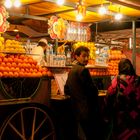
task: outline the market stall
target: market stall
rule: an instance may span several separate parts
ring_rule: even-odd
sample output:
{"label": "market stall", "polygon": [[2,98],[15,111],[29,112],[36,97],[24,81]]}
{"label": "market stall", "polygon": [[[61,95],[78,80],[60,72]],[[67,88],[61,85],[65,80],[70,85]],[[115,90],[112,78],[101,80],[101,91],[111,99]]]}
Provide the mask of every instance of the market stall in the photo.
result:
{"label": "market stall", "polygon": [[[110,77],[115,75],[118,73],[117,64],[121,58],[125,57],[121,50],[111,50],[107,44],[103,44],[92,41],[92,37],[90,27],[91,22],[99,22],[103,20],[108,20],[112,19],[113,12],[118,12],[112,7],[116,6],[113,2],[110,6],[110,1],[103,1],[103,3],[97,1],[95,2],[91,1],[84,4],[80,1],[77,5],[76,2],[71,3],[67,2],[64,6],[58,6],[53,0],[49,1],[42,1],[38,0],[28,2],[22,0],[23,4],[28,5],[30,10],[30,15],[24,11],[29,9],[26,6],[22,6],[20,10],[12,8],[8,10],[10,18],[9,21],[14,23],[15,17],[26,19],[41,20],[47,22],[48,28],[45,29],[53,43],[49,46],[49,50],[46,51],[45,60],[46,58],[46,65],[42,67],[38,65],[36,61],[32,58],[32,54],[27,50],[17,35],[15,39],[6,38],[3,33],[7,30],[10,30],[10,25],[7,21],[8,13],[2,5],[1,9],[2,21],[0,30],[1,34],[0,41],[0,89],[1,89],[0,96],[0,102],[1,114],[5,114],[1,117],[0,138],[2,140],[11,138],[15,139],[17,136],[23,139],[34,139],[35,136],[39,139],[48,139],[55,140],[57,136],[57,130],[52,110],[55,111],[59,123],[63,122],[64,129],[66,120],[61,119],[65,118],[66,108],[62,107],[68,107],[68,101],[69,97],[64,96],[63,90],[64,82],[63,84],[59,77],[65,76],[63,80],[66,80],[65,74],[70,70],[73,63],[73,57],[72,55],[74,50],[81,45],[88,47],[90,50],[90,58],[88,66],[91,75],[95,80],[100,92],[99,96],[105,96],[108,85],[105,85],[106,81],[109,81]],[[105,16],[100,16],[97,12],[97,9],[104,4],[109,7],[110,12]],[[85,16],[81,22],[77,22],[75,16],[75,12],[77,12],[83,16]],[[33,11],[32,7],[39,9],[40,5],[43,9],[39,11]],[[50,10],[53,6],[52,12],[57,8],[57,12],[49,14]],[[31,21],[22,21],[30,26]],[[46,135],[46,127],[45,129],[46,122],[49,127]],[[132,9],[139,14],[139,10],[127,8],[131,11]],[[18,127],[19,121],[17,120],[21,120],[21,128]],[[52,89],[57,89],[53,95],[52,93]],[[31,42],[32,37],[34,33],[29,37]],[[51,83],[55,80],[55,86]],[[93,6],[96,10],[96,11],[92,10]],[[29,41],[26,45],[31,45]],[[41,119],[36,119],[41,115]],[[12,131],[9,135],[5,134]],[[31,114],[29,118],[28,117],[29,112]],[[64,130],[60,130],[62,134]],[[53,103],[50,107],[50,102]],[[45,7],[49,5],[48,9]],[[30,28],[34,26],[31,24]],[[39,136],[43,133],[42,137]],[[49,13],[45,13],[46,10]],[[33,123],[29,123],[30,120]],[[21,11],[21,13],[16,12]],[[135,38],[135,31],[134,36]]]}

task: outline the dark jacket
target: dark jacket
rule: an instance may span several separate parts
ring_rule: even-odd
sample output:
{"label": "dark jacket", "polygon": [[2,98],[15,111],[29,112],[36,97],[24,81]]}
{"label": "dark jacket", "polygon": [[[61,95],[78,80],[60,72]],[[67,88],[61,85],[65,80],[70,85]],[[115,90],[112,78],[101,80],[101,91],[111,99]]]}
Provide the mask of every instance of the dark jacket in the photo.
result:
{"label": "dark jacket", "polygon": [[73,111],[77,118],[78,119],[85,119],[89,117],[89,116],[93,116],[97,115],[98,109],[98,91],[96,87],[93,82],[88,69],[83,66],[79,64],[78,64],[74,66],[73,67],[69,73],[68,76],[68,78],[65,85],[64,90],[65,94],[70,96],[71,100],[72,107]]}

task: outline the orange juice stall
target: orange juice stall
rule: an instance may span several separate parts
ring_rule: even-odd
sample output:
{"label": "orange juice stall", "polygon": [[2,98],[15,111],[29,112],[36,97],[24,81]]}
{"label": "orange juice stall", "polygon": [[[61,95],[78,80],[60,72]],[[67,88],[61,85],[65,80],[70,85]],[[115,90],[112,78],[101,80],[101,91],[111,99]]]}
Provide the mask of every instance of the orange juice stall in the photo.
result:
{"label": "orange juice stall", "polygon": [[[65,0],[63,4],[58,0],[2,0],[0,3],[0,114],[1,112],[0,121],[0,140],[19,139],[35,139],[56,140],[60,138],[60,140],[66,140],[67,135],[66,122],[68,123],[66,118],[69,113],[66,108],[69,107],[69,98],[64,95],[63,88],[67,75],[73,64],[73,51],[81,45],[90,48],[90,59],[87,66],[99,89],[99,96],[105,96],[106,92],[111,76],[115,76],[118,72],[117,65],[121,58],[126,57],[121,49],[111,49],[110,44],[110,42],[99,42],[97,36],[98,29],[96,25],[95,37],[90,27],[92,23],[102,23],[110,21],[115,22],[116,14],[123,15],[123,21],[133,21],[133,64],[135,65],[135,50],[136,45],[135,43],[136,39],[135,22],[139,19],[140,13],[140,2],[137,0],[129,1],[131,0],[93,0],[90,1],[86,0]],[[41,66],[33,59],[31,51],[33,47],[37,45],[37,43],[40,38],[45,38],[48,40],[50,49],[44,56],[46,62],[45,65]],[[115,44],[111,45],[116,48]]]}

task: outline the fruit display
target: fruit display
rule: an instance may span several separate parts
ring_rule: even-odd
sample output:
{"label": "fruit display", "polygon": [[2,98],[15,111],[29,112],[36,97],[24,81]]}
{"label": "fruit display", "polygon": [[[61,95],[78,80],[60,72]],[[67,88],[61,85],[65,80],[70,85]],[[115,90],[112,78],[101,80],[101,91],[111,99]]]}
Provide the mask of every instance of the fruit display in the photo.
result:
{"label": "fruit display", "polygon": [[4,48],[4,40],[6,40],[2,37],[0,37],[0,50],[1,52]]}
{"label": "fruit display", "polygon": [[42,67],[37,65],[37,63],[31,56],[20,54],[5,54],[1,53],[0,56],[0,77],[37,77],[48,76],[52,76],[52,73],[46,68],[42,68]]}
{"label": "fruit display", "polygon": [[5,46],[3,50],[3,51],[13,53],[26,53],[26,52],[25,48],[23,48],[22,44],[23,43],[15,40],[11,40],[9,39],[5,41]]}
{"label": "fruit display", "polygon": [[121,58],[125,58],[126,56],[119,50],[110,50],[110,52],[108,64],[108,70],[110,75],[117,75],[118,73],[118,64]]}
{"label": "fruit display", "polygon": [[121,58],[125,58],[126,56],[119,50],[109,50],[109,54],[108,65],[106,68],[102,68],[90,69],[90,74],[93,76],[114,76],[118,74],[118,64]]}

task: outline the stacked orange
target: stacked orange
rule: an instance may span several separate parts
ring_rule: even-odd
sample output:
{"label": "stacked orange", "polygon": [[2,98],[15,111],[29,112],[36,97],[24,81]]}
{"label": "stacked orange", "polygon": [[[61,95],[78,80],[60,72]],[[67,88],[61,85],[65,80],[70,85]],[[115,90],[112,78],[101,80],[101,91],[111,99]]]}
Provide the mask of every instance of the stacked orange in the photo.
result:
{"label": "stacked orange", "polygon": [[91,77],[92,76],[104,76],[109,75],[109,74],[106,68],[98,68],[94,69],[89,69]]}
{"label": "stacked orange", "polygon": [[110,75],[114,76],[118,74],[118,64],[121,58],[125,58],[126,56],[119,50],[110,50],[110,53],[108,65],[108,69],[109,75]]}
{"label": "stacked orange", "polygon": [[5,54],[0,54],[0,77],[37,77],[48,76],[52,76],[52,74],[47,68],[43,68],[37,65],[37,62],[31,57],[26,55],[18,54],[9,54],[3,55]]}
{"label": "stacked orange", "polygon": [[118,74],[118,64],[121,58],[125,58],[126,56],[119,50],[110,50],[109,54],[110,53],[108,64],[108,68],[107,69],[99,68],[94,69],[90,69],[90,72],[91,76],[114,76]]}

